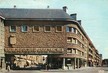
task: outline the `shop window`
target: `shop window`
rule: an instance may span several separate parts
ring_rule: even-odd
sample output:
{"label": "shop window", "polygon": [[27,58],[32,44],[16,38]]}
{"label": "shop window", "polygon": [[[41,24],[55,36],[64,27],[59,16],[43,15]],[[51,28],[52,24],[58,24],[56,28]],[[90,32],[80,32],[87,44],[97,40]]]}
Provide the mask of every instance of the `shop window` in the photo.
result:
{"label": "shop window", "polygon": [[71,65],[72,61],[71,62],[71,58],[67,58],[66,61],[67,65]]}

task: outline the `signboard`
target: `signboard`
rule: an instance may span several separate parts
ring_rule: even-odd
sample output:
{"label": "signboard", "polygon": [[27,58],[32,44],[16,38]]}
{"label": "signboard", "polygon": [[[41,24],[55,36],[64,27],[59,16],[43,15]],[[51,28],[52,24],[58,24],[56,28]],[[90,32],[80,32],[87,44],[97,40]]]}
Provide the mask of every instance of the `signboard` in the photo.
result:
{"label": "signboard", "polygon": [[8,54],[63,54],[65,52],[64,49],[65,48],[5,48],[5,53]]}

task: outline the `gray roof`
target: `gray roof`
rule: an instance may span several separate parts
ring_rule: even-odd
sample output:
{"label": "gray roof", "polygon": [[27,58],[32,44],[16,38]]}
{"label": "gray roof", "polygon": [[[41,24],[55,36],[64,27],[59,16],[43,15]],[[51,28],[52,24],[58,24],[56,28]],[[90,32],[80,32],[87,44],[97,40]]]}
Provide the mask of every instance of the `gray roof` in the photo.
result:
{"label": "gray roof", "polygon": [[41,20],[45,19],[46,20],[51,20],[49,19],[54,20],[70,20],[71,18],[67,13],[60,9],[24,9],[10,8],[0,8],[0,16],[4,17],[6,19],[37,19]]}

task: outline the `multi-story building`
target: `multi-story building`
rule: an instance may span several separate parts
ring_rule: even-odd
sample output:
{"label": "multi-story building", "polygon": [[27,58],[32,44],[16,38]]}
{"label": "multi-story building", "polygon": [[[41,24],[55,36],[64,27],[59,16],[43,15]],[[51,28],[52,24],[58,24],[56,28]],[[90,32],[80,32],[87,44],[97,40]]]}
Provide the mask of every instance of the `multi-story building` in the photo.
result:
{"label": "multi-story building", "polygon": [[104,67],[108,67],[108,59],[103,59],[102,62],[102,66]]}
{"label": "multi-story building", "polygon": [[1,15],[0,17],[0,67],[2,68],[3,65],[1,64],[3,64],[5,60],[3,59],[5,58],[4,51],[4,19]]}
{"label": "multi-story building", "polygon": [[53,67],[67,69],[73,69],[88,66],[95,66],[95,64],[99,65],[100,58],[98,53],[96,49],[88,36],[81,25],[81,22],[76,20],[73,20],[71,16],[69,16],[66,12],[60,9],[16,9],[18,8],[9,9],[3,8],[5,9],[0,9],[0,15],[2,28],[5,30],[0,32],[4,33],[3,36],[5,38],[1,39],[5,42],[2,42],[2,52],[4,48],[4,52],[6,61],[7,62],[13,63],[11,61],[11,57],[13,57],[15,55],[48,55],[47,60],[47,65],[48,63],[50,67],[55,68]]}

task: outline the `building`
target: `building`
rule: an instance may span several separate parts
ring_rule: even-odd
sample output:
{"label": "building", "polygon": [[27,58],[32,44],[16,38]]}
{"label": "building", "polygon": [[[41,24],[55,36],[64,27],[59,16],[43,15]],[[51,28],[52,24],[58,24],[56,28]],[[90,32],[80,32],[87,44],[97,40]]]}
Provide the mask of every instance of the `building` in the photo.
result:
{"label": "building", "polygon": [[1,37],[5,37],[2,40],[2,46],[1,50],[3,51],[3,58],[5,53],[5,58],[6,62],[11,62],[9,63],[13,64],[12,59],[15,55],[47,55],[47,61],[46,63],[52,68],[57,67],[55,68],[72,69],[88,66],[96,66],[99,64],[100,58],[100,57],[97,50],[94,46],[90,39],[86,33],[81,25],[81,21],[74,20],[73,18],[66,13],[66,6],[65,9],[61,10],[62,9],[19,9],[15,8],[11,9],[7,8],[1,8],[0,11],[1,24],[0,25],[3,27],[1,27],[4,31],[1,30],[2,34],[3,33]]}
{"label": "building", "polygon": [[1,15],[0,17],[0,66],[2,69],[3,65],[1,65],[5,62],[5,58],[4,49],[4,19]]}
{"label": "building", "polygon": [[102,62],[102,66],[104,67],[108,67],[108,59],[103,59]]}

